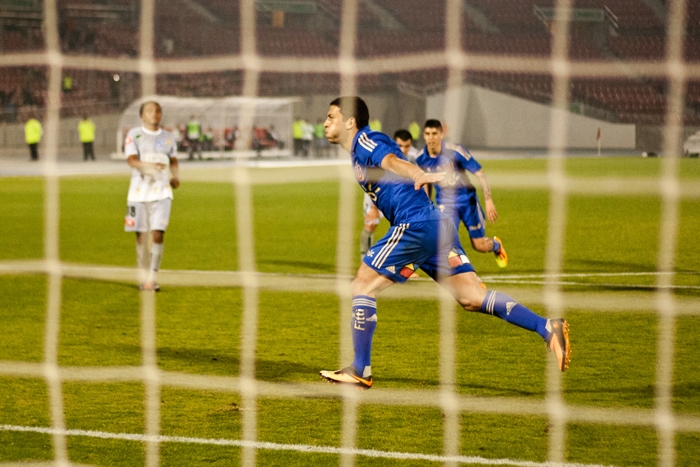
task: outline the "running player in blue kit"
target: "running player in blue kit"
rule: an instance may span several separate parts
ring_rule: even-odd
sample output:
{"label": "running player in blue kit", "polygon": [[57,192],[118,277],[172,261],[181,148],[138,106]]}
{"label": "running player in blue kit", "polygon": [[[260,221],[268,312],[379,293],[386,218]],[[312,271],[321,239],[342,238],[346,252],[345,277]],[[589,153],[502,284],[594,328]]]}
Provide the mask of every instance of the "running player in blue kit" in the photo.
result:
{"label": "running player in blue kit", "polygon": [[[501,240],[497,237],[490,238],[485,236],[485,221],[495,222],[498,216],[491,194],[489,185],[483,172],[482,167],[466,148],[458,144],[443,141],[443,129],[440,120],[430,119],[425,122],[423,137],[427,144],[416,160],[416,165],[428,172],[445,172],[446,176],[436,184],[436,202],[440,209],[451,217],[459,230],[460,222],[464,224],[469,234],[472,247],[477,251],[484,253],[493,252],[498,266],[505,269],[509,259]],[[467,172],[474,174],[478,179],[483,190],[486,209],[486,219],[483,211],[475,188],[470,181]]]}
{"label": "running player in blue kit", "polygon": [[386,134],[368,129],[369,113],[366,103],[358,96],[338,97],[331,102],[325,123],[325,134],[330,143],[338,144],[350,153],[356,179],[365,192],[369,195],[391,224],[388,233],[374,245],[364,258],[351,284],[352,302],[351,330],[355,355],[351,365],[336,371],[322,370],[319,375],[328,382],[352,385],[360,389],[369,389],[373,383],[370,360],[373,334],[377,324],[376,295],[393,284],[405,282],[416,268],[420,268],[449,291],[465,310],[492,314],[508,322],[537,333],[546,341],[548,349],[555,353],[560,371],[568,369],[570,350],[567,321],[560,319],[546,319],[537,315],[507,295],[484,289],[460,243],[454,222],[434,205],[421,187],[444,179],[445,173],[427,173],[406,160],[397,144]]}

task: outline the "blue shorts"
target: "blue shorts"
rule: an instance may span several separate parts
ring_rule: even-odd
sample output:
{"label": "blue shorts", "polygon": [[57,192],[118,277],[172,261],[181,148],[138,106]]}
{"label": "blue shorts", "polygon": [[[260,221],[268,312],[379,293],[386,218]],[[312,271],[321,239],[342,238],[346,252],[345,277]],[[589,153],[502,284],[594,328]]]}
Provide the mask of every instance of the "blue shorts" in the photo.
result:
{"label": "blue shorts", "polygon": [[446,206],[441,209],[444,213],[451,217],[458,229],[461,221],[464,224],[469,234],[470,238],[481,238],[485,237],[485,218],[483,210],[476,195],[475,195],[462,202],[457,206]]}
{"label": "blue shorts", "polygon": [[372,246],[363,260],[365,264],[380,274],[395,282],[404,283],[418,267],[436,281],[439,275],[445,276],[475,271],[460,243],[454,222],[446,216],[442,216],[439,220],[401,224],[391,227],[385,236]]}

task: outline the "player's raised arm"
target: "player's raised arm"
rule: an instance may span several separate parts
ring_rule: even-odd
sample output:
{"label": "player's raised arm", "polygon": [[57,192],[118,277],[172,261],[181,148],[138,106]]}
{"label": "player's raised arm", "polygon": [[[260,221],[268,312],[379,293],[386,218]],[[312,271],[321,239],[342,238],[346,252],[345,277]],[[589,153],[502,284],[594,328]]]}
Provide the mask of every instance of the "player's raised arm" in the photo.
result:
{"label": "player's raised arm", "polygon": [[445,172],[427,173],[418,167],[404,160],[399,158],[395,155],[390,153],[384,157],[381,164],[382,168],[403,177],[412,179],[414,182],[414,188],[417,190],[426,185],[438,182],[444,178]]}
{"label": "player's raised arm", "polygon": [[474,174],[478,179],[482,188],[484,196],[484,200],[486,211],[486,215],[487,219],[491,222],[495,222],[498,218],[498,214],[496,210],[495,205],[492,199],[491,190],[483,170],[481,169],[474,173]]}

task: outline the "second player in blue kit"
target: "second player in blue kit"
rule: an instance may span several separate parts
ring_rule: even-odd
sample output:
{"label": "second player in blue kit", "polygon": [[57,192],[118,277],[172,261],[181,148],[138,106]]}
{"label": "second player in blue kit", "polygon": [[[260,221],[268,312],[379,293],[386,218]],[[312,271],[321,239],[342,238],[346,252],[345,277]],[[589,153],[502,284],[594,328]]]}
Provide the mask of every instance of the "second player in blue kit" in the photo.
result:
{"label": "second player in blue kit", "polygon": [[[460,145],[444,141],[442,124],[439,120],[431,119],[426,121],[423,134],[426,145],[416,160],[416,165],[428,172],[445,172],[445,177],[434,185],[436,190],[436,204],[454,220],[457,229],[462,222],[468,231],[472,247],[477,251],[484,253],[493,252],[498,266],[502,268],[507,267],[508,257],[501,240],[497,237],[490,238],[485,236],[486,219],[494,223],[498,216],[491,194],[490,188],[480,164],[467,149]],[[486,217],[480,204],[476,189],[469,179],[468,173],[475,175],[479,181],[483,191],[486,208]]]}

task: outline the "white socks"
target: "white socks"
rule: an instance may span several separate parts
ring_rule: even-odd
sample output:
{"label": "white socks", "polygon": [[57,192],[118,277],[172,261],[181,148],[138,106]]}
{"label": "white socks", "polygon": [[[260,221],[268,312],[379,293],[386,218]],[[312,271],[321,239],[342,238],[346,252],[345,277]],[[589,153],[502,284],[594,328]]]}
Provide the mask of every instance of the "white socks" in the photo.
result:
{"label": "white socks", "polygon": [[154,243],[149,247],[148,242],[144,241],[142,244],[136,243],[137,262],[140,273],[140,280],[142,283],[147,282],[155,282],[156,275],[160,268],[162,260],[164,248],[163,244]]}
{"label": "white socks", "polygon": [[162,243],[158,244],[154,242],[151,246],[151,257],[149,277],[149,282],[155,282],[156,275],[160,268],[163,256],[164,246]]}
{"label": "white socks", "polygon": [[139,277],[141,283],[145,282],[150,264],[151,257],[149,249],[148,242],[144,241],[142,244],[136,243],[137,263],[139,271],[140,279]]}

